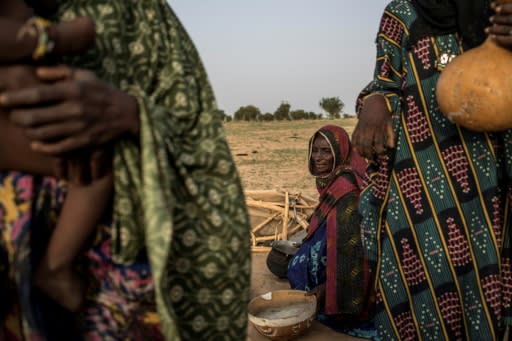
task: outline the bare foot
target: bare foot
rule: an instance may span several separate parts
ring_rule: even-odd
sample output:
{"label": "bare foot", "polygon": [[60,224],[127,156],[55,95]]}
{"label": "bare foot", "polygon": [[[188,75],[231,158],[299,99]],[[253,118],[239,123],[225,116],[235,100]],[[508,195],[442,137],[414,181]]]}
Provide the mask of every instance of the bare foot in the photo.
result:
{"label": "bare foot", "polygon": [[66,309],[72,312],[76,312],[82,307],[85,292],[83,283],[77,274],[76,274],[69,268],[56,271],[45,271],[42,267],[36,272],[35,284],[40,290],[50,298]]}

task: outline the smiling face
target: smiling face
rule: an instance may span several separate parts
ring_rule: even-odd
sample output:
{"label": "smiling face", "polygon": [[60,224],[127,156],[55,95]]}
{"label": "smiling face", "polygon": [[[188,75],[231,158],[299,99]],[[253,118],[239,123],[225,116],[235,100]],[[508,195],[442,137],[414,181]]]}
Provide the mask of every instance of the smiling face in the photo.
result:
{"label": "smiling face", "polygon": [[330,145],[326,139],[322,135],[317,135],[314,140],[311,151],[311,160],[313,164],[313,171],[316,176],[324,176],[328,175],[332,172],[333,168],[334,160],[334,156]]}

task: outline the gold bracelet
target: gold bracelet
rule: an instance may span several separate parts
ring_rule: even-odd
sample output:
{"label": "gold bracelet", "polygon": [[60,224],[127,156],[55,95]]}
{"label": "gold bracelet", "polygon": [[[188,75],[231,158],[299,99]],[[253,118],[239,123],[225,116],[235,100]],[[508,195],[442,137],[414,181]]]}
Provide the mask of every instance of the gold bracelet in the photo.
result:
{"label": "gold bracelet", "polygon": [[50,39],[48,32],[48,28],[51,26],[51,22],[47,20],[40,17],[32,17],[22,26],[17,35],[17,39],[20,40],[24,38],[27,35],[34,37],[38,36],[36,47],[32,55],[33,60],[38,60],[42,58],[53,51],[55,45],[54,41]]}

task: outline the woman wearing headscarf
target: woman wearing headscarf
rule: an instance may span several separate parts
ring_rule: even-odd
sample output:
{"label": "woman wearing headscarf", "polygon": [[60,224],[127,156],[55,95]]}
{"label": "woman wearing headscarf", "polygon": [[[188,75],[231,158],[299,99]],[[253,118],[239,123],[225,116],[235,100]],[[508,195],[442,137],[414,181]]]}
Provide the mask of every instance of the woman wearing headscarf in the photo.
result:
{"label": "woman wearing headscarf", "polygon": [[335,330],[355,336],[372,338],[374,333],[373,325],[366,321],[369,317],[369,278],[361,242],[361,234],[357,209],[360,190],[365,182],[366,161],[352,148],[348,134],[342,127],[327,125],[317,131],[310,139],[308,161],[309,171],[316,179],[316,185],[320,196],[319,202],[312,215],[305,239],[297,252],[289,262],[288,279],[293,289],[304,290],[316,295],[319,309],[318,319]]}
{"label": "woman wearing headscarf", "polygon": [[491,38],[508,48],[512,48],[512,5],[506,4],[498,7],[485,0],[394,0],[388,4],[382,17],[376,43],[377,55],[374,79],[360,95],[357,108],[359,121],[353,135],[353,142],[358,151],[371,161],[371,183],[361,196],[360,207],[365,248],[374,274],[377,299],[375,323],[379,336],[386,340],[499,340],[511,322],[512,283],[510,227],[511,159],[511,131],[490,134],[470,131],[452,123],[441,113],[437,103],[435,91],[438,79],[445,66],[456,56],[482,43],[485,39],[490,16],[493,24],[488,29]]}
{"label": "woman wearing headscarf", "polygon": [[[32,276],[46,241],[58,217],[66,192],[66,184],[47,174],[48,165],[41,165],[42,172],[25,171],[33,160],[20,153],[14,157],[21,167],[0,173],[0,339],[17,340],[146,340],[238,340],[246,336],[250,265],[249,226],[239,179],[226,142],[210,84],[194,44],[165,0],[135,1],[49,1],[30,1],[45,18],[56,22],[86,15],[96,22],[96,43],[93,49],[77,57],[60,60],[64,65],[43,67],[2,65],[0,72],[1,106],[10,113],[9,118],[30,140],[24,148],[47,156],[58,157],[85,148],[114,148],[113,171],[115,194],[109,211],[87,251],[87,266],[82,271],[91,284],[83,310],[77,317],[65,312],[33,288]],[[47,36],[39,39],[37,54],[50,50]]]}

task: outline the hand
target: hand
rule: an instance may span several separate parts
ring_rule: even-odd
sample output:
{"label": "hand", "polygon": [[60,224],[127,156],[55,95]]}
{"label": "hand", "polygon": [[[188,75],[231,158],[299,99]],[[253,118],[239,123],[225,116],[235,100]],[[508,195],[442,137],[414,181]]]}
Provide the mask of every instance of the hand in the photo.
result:
{"label": "hand", "polygon": [[0,91],[16,90],[22,88],[29,87],[41,84],[41,82],[36,74],[35,68],[31,66],[23,65],[12,65],[8,66],[2,65],[0,67]]}
{"label": "hand", "polygon": [[138,106],[135,98],[98,79],[92,72],[85,70],[74,70],[66,66],[38,68],[36,73],[39,79],[47,83],[9,92],[0,95],[0,106],[12,111],[10,117],[12,122],[24,128],[27,136],[32,142],[31,147],[34,151],[56,156],[62,156],[71,151],[84,148],[94,148],[114,140],[124,134],[131,134],[138,137],[139,122],[138,117]]}
{"label": "hand", "polygon": [[492,25],[486,29],[487,34],[498,44],[512,51],[512,3],[507,3],[499,4],[496,2],[492,2],[491,7],[496,13],[490,19]]}
{"label": "hand", "polygon": [[364,157],[368,159],[373,159],[375,154],[380,155],[385,154],[388,148],[395,148],[395,139],[392,125],[391,114],[387,108],[384,97],[380,95],[373,95],[365,99],[359,116],[359,120],[352,135],[352,142],[355,149]]}
{"label": "hand", "polygon": [[313,289],[306,293],[307,296],[314,295],[316,296],[317,308],[317,312],[321,310],[325,304],[326,291],[326,287],[325,284],[321,284]]}

